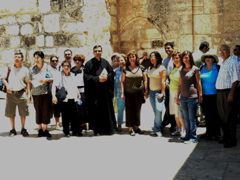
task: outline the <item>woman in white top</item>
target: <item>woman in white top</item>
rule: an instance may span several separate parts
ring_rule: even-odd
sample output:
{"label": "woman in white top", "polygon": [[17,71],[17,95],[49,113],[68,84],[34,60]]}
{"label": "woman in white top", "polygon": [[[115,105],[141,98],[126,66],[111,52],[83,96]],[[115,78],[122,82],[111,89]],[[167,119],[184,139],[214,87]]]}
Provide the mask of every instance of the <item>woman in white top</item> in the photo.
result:
{"label": "woman in white top", "polygon": [[156,51],[155,51],[150,54],[150,60],[151,64],[149,68],[148,67],[148,71],[147,75],[149,79],[149,96],[151,105],[153,109],[155,118],[154,119],[154,125],[153,130],[150,135],[154,137],[161,137],[162,135],[162,130],[161,126],[162,122],[162,113],[164,105],[165,82],[166,78],[166,69],[162,64],[162,58],[160,54]]}
{"label": "woman in white top", "polygon": [[60,104],[60,108],[62,112],[63,131],[66,137],[70,137],[70,133],[69,124],[71,124],[72,135],[75,136],[79,136],[82,134],[79,132],[78,119],[78,114],[77,103],[76,103],[79,99],[80,98],[80,94],[77,87],[76,79],[74,74],[70,72],[71,67],[71,63],[70,62],[65,60],[62,64],[62,69],[63,69],[59,78],[55,80],[54,80],[52,88],[52,101],[55,105],[58,101],[56,97],[56,90],[61,87],[65,87],[67,94],[66,99],[61,102],[59,102]]}

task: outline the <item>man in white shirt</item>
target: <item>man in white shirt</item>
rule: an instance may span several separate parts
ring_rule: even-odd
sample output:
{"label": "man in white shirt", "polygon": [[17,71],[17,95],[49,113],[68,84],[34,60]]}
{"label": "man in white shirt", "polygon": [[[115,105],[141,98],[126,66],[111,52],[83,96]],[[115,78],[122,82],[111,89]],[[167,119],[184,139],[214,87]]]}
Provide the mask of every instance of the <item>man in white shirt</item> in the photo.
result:
{"label": "man in white shirt", "polygon": [[199,68],[202,64],[202,63],[201,59],[202,55],[209,51],[210,47],[209,49],[209,43],[207,41],[203,41],[203,43],[202,41],[199,47],[199,50],[194,52],[193,52],[192,56],[193,54],[194,64]]}
{"label": "man in white shirt", "polygon": [[2,80],[7,89],[6,100],[5,116],[9,118],[11,124],[12,130],[10,130],[9,136],[12,137],[16,135],[17,135],[17,133],[15,129],[15,124],[16,106],[18,106],[19,116],[20,114],[21,120],[21,127],[22,125],[21,133],[23,137],[25,137],[29,135],[26,129],[25,128],[26,116],[30,115],[29,114],[29,111],[27,101],[27,96],[29,93],[29,86],[27,82],[29,79],[29,70],[25,67],[22,65],[24,60],[23,55],[21,52],[16,52],[14,58],[14,65],[9,66],[8,69],[9,73],[6,72],[5,75]]}
{"label": "man in white shirt", "polygon": [[225,45],[222,45],[219,51],[220,55],[223,60],[217,79],[216,83],[217,95],[217,107],[219,115],[221,125],[223,132],[223,139],[219,140],[219,143],[224,144],[224,147],[227,148],[233,147],[237,145],[236,130],[237,126],[236,125],[236,96],[235,91],[238,84],[237,64],[234,58],[230,56],[230,50],[229,46]]}

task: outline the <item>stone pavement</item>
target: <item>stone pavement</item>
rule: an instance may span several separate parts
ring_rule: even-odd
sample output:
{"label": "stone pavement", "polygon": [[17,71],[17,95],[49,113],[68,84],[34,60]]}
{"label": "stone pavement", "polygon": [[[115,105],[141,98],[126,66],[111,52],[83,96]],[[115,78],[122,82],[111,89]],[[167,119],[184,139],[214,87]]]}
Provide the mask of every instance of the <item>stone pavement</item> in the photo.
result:
{"label": "stone pavement", "polygon": [[[16,119],[16,128],[18,135],[14,137],[8,137],[10,126],[9,120],[4,116],[5,100],[0,99],[0,180],[9,180],[22,179],[27,180],[72,179],[83,179],[90,180],[94,179],[113,180],[118,180],[122,179],[131,180],[146,179],[169,180],[173,179],[180,180],[240,180],[240,145],[233,148],[226,149],[215,141],[208,141],[202,140],[197,144],[184,144],[176,137],[169,136],[169,129],[166,127],[164,137],[158,138],[148,136],[153,123],[153,114],[148,99],[142,108],[142,123],[141,128],[147,132],[143,135],[129,136],[126,129],[120,134],[116,134],[112,136],[93,136],[92,132],[85,132],[83,137],[75,137],[65,138],[61,131],[54,130],[54,120],[50,125],[50,130],[53,136],[52,140],[49,141],[44,138],[37,138],[37,132],[34,115],[34,110],[32,104],[29,104],[31,114],[27,119],[26,127],[31,135],[24,139],[20,134],[20,120],[18,116]],[[204,133],[205,128],[199,127],[197,131],[199,134]],[[238,125],[238,139],[240,139],[240,128]]]}

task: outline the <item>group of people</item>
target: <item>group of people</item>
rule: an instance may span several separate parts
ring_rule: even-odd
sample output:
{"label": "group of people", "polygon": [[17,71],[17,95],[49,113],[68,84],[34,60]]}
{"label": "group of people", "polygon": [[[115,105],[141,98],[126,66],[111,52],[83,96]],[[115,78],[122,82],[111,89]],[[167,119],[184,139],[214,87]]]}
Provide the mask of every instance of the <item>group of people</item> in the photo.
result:
{"label": "group of people", "polygon": [[[219,50],[222,61],[220,66],[218,55],[209,52],[209,42],[202,42],[197,52],[184,51],[181,53],[174,50],[174,43],[168,42],[164,46],[167,56],[164,60],[158,51],[150,52],[149,58],[146,51],[140,59],[136,53],[132,52],[126,55],[117,53],[112,54],[111,63],[102,57],[102,48],[100,44],[93,47],[94,57],[85,63],[85,57],[81,54],[72,55],[72,51],[68,49],[64,51],[65,60],[59,66],[59,60],[57,56],[51,56],[49,66],[44,60],[44,54],[41,50],[34,53],[35,65],[28,69],[22,65],[24,58],[21,52],[15,53],[14,65],[8,67],[2,76],[2,80],[7,89],[5,116],[9,118],[12,126],[9,135],[14,137],[17,133],[15,127],[15,111],[17,105],[22,124],[21,135],[29,136],[25,126],[26,116],[29,115],[27,99],[32,95],[36,116],[36,123],[38,127],[38,137],[46,137],[50,140],[51,136],[48,130],[48,125],[53,114],[59,129],[59,118],[62,117],[63,132],[66,137],[75,136],[81,136],[84,128],[92,129],[95,135],[112,135],[116,131],[121,133],[125,110],[126,118],[126,125],[131,136],[145,133],[140,129],[141,121],[141,107],[148,97],[154,113],[153,126],[150,136],[161,137],[165,126],[171,124],[171,135],[175,136],[179,135],[181,140],[187,143],[195,143],[199,141],[196,133],[197,127],[196,113],[200,104],[206,121],[206,133],[200,137],[209,140],[217,140],[226,147],[232,147],[237,145],[236,132],[237,110],[240,100],[239,96],[240,66],[240,45],[235,47],[233,56],[230,56],[230,46],[222,45]],[[56,96],[57,92],[63,87],[67,93],[66,98],[60,101]],[[221,131],[222,127],[223,136],[220,140]]]}

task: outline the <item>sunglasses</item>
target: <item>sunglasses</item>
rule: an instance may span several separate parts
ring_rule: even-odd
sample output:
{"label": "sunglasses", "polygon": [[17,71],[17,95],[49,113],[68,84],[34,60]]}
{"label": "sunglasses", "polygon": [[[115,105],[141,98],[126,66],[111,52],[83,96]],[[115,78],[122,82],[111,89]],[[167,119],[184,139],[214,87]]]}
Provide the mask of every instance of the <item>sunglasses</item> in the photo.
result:
{"label": "sunglasses", "polygon": [[80,62],[83,60],[79,59],[73,59],[76,63],[76,61]]}
{"label": "sunglasses", "polygon": [[51,62],[58,62],[58,60],[51,60]]}
{"label": "sunglasses", "polygon": [[211,56],[205,56],[205,58],[214,58]]}
{"label": "sunglasses", "polygon": [[71,66],[67,65],[64,65],[61,67],[65,68],[69,68]]}
{"label": "sunglasses", "polygon": [[151,59],[156,59],[156,56],[152,56]]}

